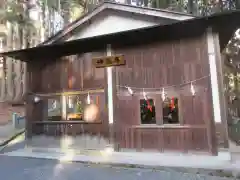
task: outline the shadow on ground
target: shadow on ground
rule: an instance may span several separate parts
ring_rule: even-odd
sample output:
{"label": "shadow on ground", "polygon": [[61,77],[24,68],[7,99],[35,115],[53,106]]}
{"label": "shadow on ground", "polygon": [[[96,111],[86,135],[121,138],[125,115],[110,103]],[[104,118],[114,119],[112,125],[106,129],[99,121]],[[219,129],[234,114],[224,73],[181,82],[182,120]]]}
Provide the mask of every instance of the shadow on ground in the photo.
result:
{"label": "shadow on ground", "polygon": [[0,152],[1,154],[9,152],[16,151],[16,150],[24,148],[26,144],[25,137],[25,131],[23,131],[25,130],[21,131],[17,133],[13,136],[5,141],[0,147]]}

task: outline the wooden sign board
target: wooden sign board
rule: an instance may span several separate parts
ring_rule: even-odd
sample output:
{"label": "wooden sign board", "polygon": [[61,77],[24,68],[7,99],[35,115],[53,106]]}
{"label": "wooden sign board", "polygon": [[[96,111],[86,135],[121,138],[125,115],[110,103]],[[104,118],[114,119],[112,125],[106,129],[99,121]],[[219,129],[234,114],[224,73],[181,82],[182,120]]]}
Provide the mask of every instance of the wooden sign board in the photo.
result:
{"label": "wooden sign board", "polygon": [[117,56],[112,56],[100,57],[94,58],[92,59],[93,65],[97,68],[101,68],[115,66],[121,66],[126,64],[126,62],[123,55],[115,55]]}

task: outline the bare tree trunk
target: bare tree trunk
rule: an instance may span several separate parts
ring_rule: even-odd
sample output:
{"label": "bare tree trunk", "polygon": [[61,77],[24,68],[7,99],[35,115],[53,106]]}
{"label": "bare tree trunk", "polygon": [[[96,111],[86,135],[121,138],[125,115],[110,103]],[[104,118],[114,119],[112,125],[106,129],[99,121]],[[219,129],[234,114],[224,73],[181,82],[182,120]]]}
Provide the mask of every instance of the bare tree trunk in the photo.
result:
{"label": "bare tree trunk", "polygon": [[[12,58],[6,58],[6,81],[7,85],[6,90],[7,94],[6,92],[6,100],[12,101],[11,100],[13,99],[13,95],[12,78],[12,66],[13,62]],[[9,24],[9,28],[7,36],[7,42],[8,50],[12,49],[13,41],[13,26],[10,22]]]}
{"label": "bare tree trunk", "polygon": [[16,61],[15,65],[13,66],[15,66],[14,71],[16,75],[14,79],[14,86],[15,94],[14,101],[19,102],[21,99],[22,94],[21,79],[21,61]]}
{"label": "bare tree trunk", "polygon": [[12,73],[13,68],[12,67],[13,63],[11,62],[13,62],[12,58],[7,58],[6,63],[7,69],[6,67],[7,74],[6,72],[7,76],[7,80],[6,78],[7,84],[7,97],[6,99],[10,101],[13,99],[13,83],[12,79],[13,81],[13,75],[12,77],[13,71]]}
{"label": "bare tree trunk", "polygon": [[[5,97],[6,89],[5,91],[6,85],[6,79],[5,75],[6,61],[5,63],[6,58],[4,57],[2,57],[1,60],[2,65],[1,70],[1,87],[0,91],[1,89],[0,96],[0,101],[3,102]],[[6,48],[3,43],[3,39],[1,39],[0,45],[1,47],[1,51],[4,51]]]}
{"label": "bare tree trunk", "polygon": [[[26,73],[27,69],[26,67],[27,67],[25,62],[22,62],[21,71],[22,72],[21,75],[22,75],[21,80],[22,84],[21,82],[22,88],[22,96],[23,98],[26,93],[27,91],[26,82],[25,84],[27,77],[26,78],[27,71]],[[22,42],[21,46],[22,44],[22,49],[26,48],[28,44],[28,43],[25,37],[27,36],[27,34],[25,28],[23,28],[22,31],[22,38],[21,36],[22,40]]]}
{"label": "bare tree trunk", "polygon": [[27,75],[27,67],[25,61],[22,65],[22,72],[23,70],[22,77],[22,90],[23,88],[22,94],[24,98],[25,93],[26,95],[27,89],[26,82],[27,78],[26,73]]}
{"label": "bare tree trunk", "polygon": [[2,72],[1,84],[1,88],[0,101],[3,102],[5,100],[6,96],[6,71],[5,73],[6,65],[6,58],[3,59],[3,65],[2,70],[1,74]]}
{"label": "bare tree trunk", "polygon": [[[22,29],[22,48],[29,48],[31,47],[31,43],[30,41],[32,36],[31,35],[31,29],[28,27],[26,27]],[[22,88],[22,98],[23,98],[25,94],[26,94],[28,90],[27,89],[27,83],[26,85],[27,79],[27,66],[25,62],[22,62],[21,71],[21,80],[22,84],[21,82]],[[25,11],[27,17],[29,18],[29,12],[30,4],[27,3],[26,6],[27,6],[26,11],[26,13]],[[43,19],[43,23],[45,20],[46,19]],[[45,13],[44,11],[43,13]]]}
{"label": "bare tree trunk", "polygon": [[194,7],[194,0],[188,0],[188,13],[193,14],[195,14]]}
{"label": "bare tree trunk", "polygon": [[[21,68],[21,63],[22,65],[21,61],[17,60],[14,64],[14,72],[15,76],[14,79],[14,84],[15,94],[14,101],[18,102],[21,101],[22,95],[22,90],[21,73],[22,75]],[[16,38],[15,40],[16,46],[19,50],[20,49],[22,48],[22,29],[17,23],[16,26]]]}
{"label": "bare tree trunk", "polygon": [[45,9],[46,8],[42,7],[42,13],[40,15],[40,33],[39,31],[40,35],[40,43],[44,42],[45,38],[46,38],[45,27]]}
{"label": "bare tree trunk", "polygon": [[[26,73],[27,69],[26,67],[27,67],[25,62],[21,62],[21,87],[22,89],[21,94],[22,92],[21,96],[24,100],[24,97],[27,91],[26,83],[26,79],[27,77],[26,78],[27,71]],[[26,29],[22,29],[22,42],[21,46],[22,44],[22,49],[25,49],[27,46],[27,42],[25,38],[27,34],[25,30]]]}
{"label": "bare tree trunk", "polygon": [[151,3],[153,8],[160,8],[158,9],[163,8],[168,8],[169,4],[170,4],[168,0],[153,0]]}
{"label": "bare tree trunk", "polygon": [[235,5],[236,9],[240,9],[240,0],[234,0]]}

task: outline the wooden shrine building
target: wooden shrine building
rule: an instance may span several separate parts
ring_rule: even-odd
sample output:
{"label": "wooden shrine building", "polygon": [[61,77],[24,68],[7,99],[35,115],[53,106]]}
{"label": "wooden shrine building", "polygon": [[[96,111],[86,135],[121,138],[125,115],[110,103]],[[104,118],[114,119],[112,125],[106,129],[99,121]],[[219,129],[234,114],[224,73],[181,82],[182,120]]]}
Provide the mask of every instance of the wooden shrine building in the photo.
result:
{"label": "wooden shrine building", "polygon": [[[186,14],[176,13],[168,11],[136,7],[112,3],[103,3],[91,12],[74,22],[39,46],[32,48],[2,53],[2,55],[25,61],[27,65],[28,79],[27,77],[28,92],[26,100],[26,118],[27,122],[26,129],[28,138],[42,134],[50,136],[61,136],[67,134],[74,137],[86,135],[103,138],[106,144],[114,145],[116,151],[132,149],[139,151],[152,150],[163,152],[170,150],[185,152],[192,151],[204,151],[216,156],[218,152],[217,131],[224,141],[227,148],[227,105],[224,92],[223,70],[224,62],[221,53],[239,25],[239,11],[207,17],[195,18]],[[89,142],[94,140],[88,138]]]}

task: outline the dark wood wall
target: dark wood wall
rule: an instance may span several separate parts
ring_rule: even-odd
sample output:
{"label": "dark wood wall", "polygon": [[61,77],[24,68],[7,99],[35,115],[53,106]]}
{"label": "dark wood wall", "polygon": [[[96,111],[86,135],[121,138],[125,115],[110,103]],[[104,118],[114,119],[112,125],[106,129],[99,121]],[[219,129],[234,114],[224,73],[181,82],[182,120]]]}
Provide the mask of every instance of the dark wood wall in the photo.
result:
{"label": "dark wood wall", "polygon": [[[161,89],[155,90],[156,92],[148,96],[155,101],[157,125],[141,125],[140,120],[140,99],[144,99],[141,93],[133,96],[124,96],[126,89],[118,87],[118,95],[116,98],[115,118],[116,126],[116,138],[121,148],[135,148],[139,150],[148,149],[157,149],[161,151],[170,150],[176,150],[187,151],[191,150],[208,151],[212,153],[216,153],[215,143],[215,132],[213,122],[213,118],[211,94],[210,78],[208,77],[193,83],[197,91],[195,96],[192,96],[190,89],[190,84],[165,89],[168,97],[179,97],[180,125],[172,126],[163,126],[162,121],[162,101],[160,93]],[[116,67],[116,84],[118,85],[142,88],[156,88],[182,84],[209,75],[209,66],[206,43],[206,36],[194,39],[190,39],[178,40],[170,42],[165,42],[123,49],[115,47],[113,49],[115,54],[124,54],[126,61],[126,67]]]}
{"label": "dark wood wall", "polygon": [[[116,98],[114,100],[114,122],[115,142],[122,148],[131,148],[139,150],[148,149],[153,149],[161,151],[171,150],[190,151],[207,151],[216,155],[216,137],[213,119],[210,79],[209,77],[193,82],[196,89],[196,95],[192,96],[190,90],[190,84],[181,86],[180,85],[205,76],[209,75],[209,66],[206,43],[206,37],[204,36],[194,39],[186,39],[125,48],[119,48],[112,45],[113,54],[124,54],[126,61],[126,66],[113,68],[116,75],[116,85],[127,86],[141,88],[156,88],[177,85],[175,88],[170,88],[166,89],[167,96],[172,97],[178,97],[179,101],[179,111],[180,125],[170,126],[163,125],[162,108],[162,101],[160,93],[161,89],[151,92],[150,98],[154,99],[155,102],[157,125],[141,125],[140,120],[140,99],[143,99],[141,92],[133,96],[125,96],[126,89],[117,86]],[[101,53],[84,54],[77,56],[64,57],[61,61],[43,66],[36,67],[31,70],[31,76],[35,76],[32,80],[39,79],[40,84],[30,81],[32,92],[45,94],[58,92],[105,88],[106,94],[106,75],[104,70],[92,67],[91,60],[91,55],[95,57],[105,55],[105,50]],[[70,131],[68,125],[51,125],[51,127],[61,133],[72,132],[80,135],[81,131],[80,125],[74,125],[76,129]],[[69,89],[69,76],[74,76],[74,82]],[[30,119],[41,119],[39,114],[39,118],[36,112],[35,115],[29,115]],[[106,122],[102,132],[107,132],[108,127]],[[107,122],[107,107],[104,112]],[[38,128],[40,126],[35,123],[34,128]],[[41,133],[44,128],[41,126]],[[90,125],[86,125],[91,129]],[[105,98],[105,105],[107,103]]]}
{"label": "dark wood wall", "polygon": [[[45,65],[41,70],[41,87],[35,90],[39,93],[52,93],[68,91],[79,91],[93,89],[97,89],[104,88],[105,76],[104,69],[97,69],[92,66],[92,60],[91,62],[92,57],[104,56],[104,52],[97,52],[93,53],[87,53],[79,55],[75,55],[64,57],[52,63]],[[72,84],[69,88],[69,79],[70,81],[72,76]]]}
{"label": "dark wood wall", "polygon": [[[103,135],[104,137],[108,136],[108,116],[106,104],[106,94],[107,90],[105,89],[106,85],[106,77],[104,69],[97,69],[93,67],[91,61],[92,57],[102,56],[106,53],[104,52],[99,52],[87,53],[79,55],[74,55],[66,57],[50,62],[39,62],[28,64],[29,90],[31,92],[38,95],[41,99],[40,103],[34,104],[33,101],[34,95],[28,95],[27,117],[28,121],[28,129],[30,134],[61,135],[68,134],[75,135],[85,133]],[[101,90],[102,88],[104,92],[90,93],[91,97],[99,96],[100,106],[100,116],[101,122],[86,124],[88,123],[73,122],[69,123],[61,121],[62,122],[46,122],[47,120],[46,113],[44,113],[44,107],[46,110],[47,100],[58,96],[60,95],[55,93],[79,91],[81,98],[85,100],[87,97],[87,92],[93,90]],[[70,84],[69,79],[73,80]]]}

